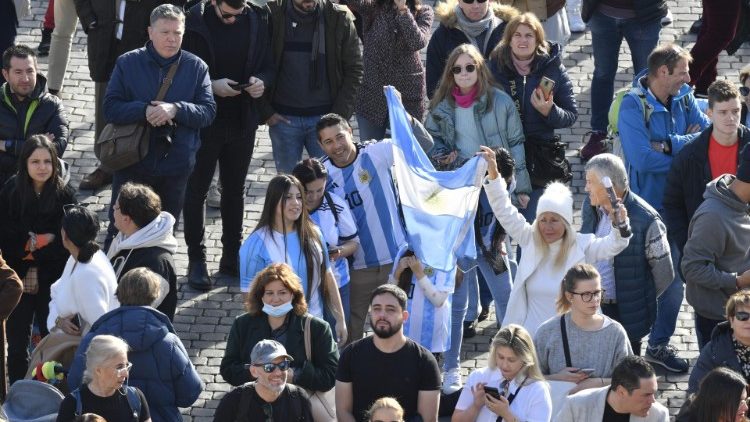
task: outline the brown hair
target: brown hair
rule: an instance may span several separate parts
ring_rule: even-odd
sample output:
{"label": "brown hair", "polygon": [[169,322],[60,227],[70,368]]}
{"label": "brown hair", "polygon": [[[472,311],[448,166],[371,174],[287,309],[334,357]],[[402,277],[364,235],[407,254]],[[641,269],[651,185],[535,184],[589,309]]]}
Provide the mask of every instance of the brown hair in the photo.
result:
{"label": "brown hair", "polygon": [[560,291],[556,303],[556,309],[559,314],[563,314],[569,311],[572,305],[569,299],[567,298],[566,293],[574,291],[577,283],[580,281],[600,279],[600,275],[595,267],[589,264],[581,263],[573,266],[567,271],[560,285]]}
{"label": "brown hair", "polygon": [[750,64],[749,64],[742,67],[739,73],[740,82],[743,86],[744,85],[746,81],[750,76]]}
{"label": "brown hair", "polygon": [[156,194],[152,188],[146,185],[129,182],[123,184],[115,201],[120,208],[121,214],[129,217],[138,228],[142,228],[150,223],[159,216],[162,210],[160,197]]}
{"label": "brown hair", "polygon": [[245,307],[248,313],[255,316],[261,315],[264,304],[262,300],[267,285],[274,281],[278,281],[293,294],[292,301],[293,311],[296,315],[301,316],[307,312],[307,305],[301,283],[300,279],[291,267],[284,263],[274,263],[269,265],[264,269],[257,273],[251,284],[250,289],[246,296],[245,303]]}
{"label": "brown hair", "polygon": [[504,31],[502,41],[495,47],[490,56],[490,60],[496,60],[501,66],[510,69],[515,69],[512,63],[510,44],[514,34],[520,25],[525,25],[530,28],[535,35],[537,46],[535,50],[535,57],[539,57],[548,56],[550,49],[549,43],[546,40],[545,33],[542,25],[538,18],[532,13],[528,12],[517,15],[508,22]]}
{"label": "brown hair", "polygon": [[673,73],[677,63],[684,59],[689,63],[693,60],[690,52],[675,44],[669,43],[657,47],[649,54],[647,64],[648,62],[648,74],[651,76],[656,76],[659,68],[662,66],[666,65],[670,75]]}
{"label": "brown hair", "polygon": [[121,306],[149,306],[159,297],[161,284],[160,276],[151,270],[145,267],[138,267],[130,270],[122,276],[118,283],[115,294]]}
{"label": "brown hair", "polygon": [[[455,77],[452,70],[461,55],[466,54],[473,60],[476,67],[477,77],[476,83],[478,88],[476,98],[481,98],[490,92],[492,88],[496,86],[495,82],[484,58],[480,51],[473,44],[461,44],[453,50],[446,60],[442,75],[438,86],[430,102],[429,107],[430,111],[434,110],[443,100],[447,100],[451,107],[455,107],[455,101],[451,93],[455,85]],[[492,97],[488,95],[487,111],[492,110]]]}
{"label": "brown hair", "polygon": [[738,305],[750,313],[750,291],[742,290],[737,292],[730,296],[726,303],[725,307],[726,319],[729,320],[735,317],[737,310]]}
{"label": "brown hair", "polygon": [[717,102],[723,102],[735,99],[740,99],[741,95],[738,88],[732,83],[726,80],[717,80],[710,84],[707,91],[708,101],[708,108],[712,109]]}

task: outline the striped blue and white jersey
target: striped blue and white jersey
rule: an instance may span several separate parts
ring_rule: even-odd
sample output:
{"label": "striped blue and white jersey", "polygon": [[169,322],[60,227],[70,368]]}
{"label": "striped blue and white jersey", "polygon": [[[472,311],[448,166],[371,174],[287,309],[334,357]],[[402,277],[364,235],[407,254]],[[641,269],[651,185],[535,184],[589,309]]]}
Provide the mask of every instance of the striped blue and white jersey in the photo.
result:
{"label": "striped blue and white jersey", "polygon": [[354,254],[353,269],[369,268],[393,263],[393,258],[405,241],[404,228],[398,211],[394,185],[390,170],[393,165],[393,148],[390,139],[382,141],[356,144],[357,156],[349,166],[342,168],[336,167],[328,157],[322,160],[328,172],[328,190],[344,198],[353,215],[359,233],[360,249]]}
{"label": "striped blue and white jersey", "polygon": [[[309,213],[311,218],[321,231],[329,249],[352,239],[358,239],[358,235],[357,228],[350,210],[344,200],[334,193],[327,192],[318,208]],[[339,288],[348,284],[350,280],[348,258],[340,257],[333,264],[333,272]],[[328,198],[333,202],[329,203]]]}
{"label": "striped blue and white jersey", "polygon": [[[273,263],[286,263],[291,266],[301,281],[303,290],[308,304],[309,313],[319,318],[323,318],[323,299],[320,294],[321,288],[321,274],[319,265],[313,265],[313,279],[310,294],[307,294],[308,290],[307,261],[302,249],[300,239],[296,231],[285,234],[274,231],[267,226],[252,233],[243,243],[240,249],[240,285],[242,292],[250,291],[250,285],[257,273]],[[316,245],[319,255],[327,270],[329,266],[328,252],[326,248],[321,249]],[[321,233],[316,226],[316,231],[322,243],[325,244]]]}

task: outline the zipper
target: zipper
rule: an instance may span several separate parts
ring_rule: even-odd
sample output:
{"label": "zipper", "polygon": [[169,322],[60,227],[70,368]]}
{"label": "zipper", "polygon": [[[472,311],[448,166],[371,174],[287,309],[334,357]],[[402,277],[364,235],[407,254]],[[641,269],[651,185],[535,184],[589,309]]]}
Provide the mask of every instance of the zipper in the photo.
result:
{"label": "zipper", "polygon": [[522,116],[525,110],[525,93],[526,79],[526,75],[524,75],[523,78],[523,84],[521,92],[523,93],[522,97],[521,98],[521,114]]}

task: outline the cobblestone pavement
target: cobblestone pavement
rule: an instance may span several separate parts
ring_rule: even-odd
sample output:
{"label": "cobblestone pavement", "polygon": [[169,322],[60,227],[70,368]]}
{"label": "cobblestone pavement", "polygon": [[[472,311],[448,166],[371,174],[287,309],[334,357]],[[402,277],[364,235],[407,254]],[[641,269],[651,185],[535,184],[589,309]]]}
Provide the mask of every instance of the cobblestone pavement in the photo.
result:
{"label": "cobblestone pavement", "polygon": [[[175,258],[179,276],[179,302],[174,325],[206,385],[205,390],[192,408],[183,409],[184,421],[213,421],[213,413],[220,399],[231,387],[219,376],[219,366],[232,320],[242,312],[242,299],[236,279],[218,279],[217,287],[206,293],[199,293],[189,288],[184,279],[187,267],[186,249],[181,231],[178,235],[180,250]],[[73,167],[72,183],[76,186],[85,175],[94,169],[97,163],[93,153],[94,87],[89,78],[86,54],[86,36],[78,27],[72,48],[66,81],[61,94],[71,122],[71,141],[64,157]],[[566,50],[564,62],[570,74],[578,100],[579,120],[573,127],[559,132],[570,147],[568,153],[576,175],[572,184],[578,208],[584,196],[583,166],[576,150],[581,147],[581,138],[589,129],[590,103],[589,91],[593,68],[593,63],[590,33],[574,34]],[[254,227],[261,212],[266,184],[275,174],[267,128],[263,126],[258,133],[254,155],[246,181],[246,199],[245,229],[248,234]],[[670,1],[669,5],[675,22],[661,31],[661,41],[674,41],[689,49],[695,41],[695,36],[688,33],[688,29],[701,12],[701,3],[697,0]],[[464,377],[474,368],[485,365],[489,340],[496,330],[494,318],[479,324],[478,336],[465,342],[461,354]],[[693,363],[698,354],[691,309],[685,302],[671,343]],[[688,379],[687,375],[665,374],[659,371],[659,401],[668,406],[673,416],[683,403]],[[17,42],[36,47],[40,39],[40,30],[46,4],[39,0],[32,0],[32,15],[21,22]],[[216,272],[221,251],[220,240],[220,219],[217,210],[209,209],[207,231],[209,269]],[[738,73],[750,49],[743,47],[734,57],[720,56],[719,73],[734,81],[738,81]],[[98,211],[102,221],[106,222],[106,209],[110,201],[110,189],[97,192],[83,191],[78,194],[79,199]],[[620,71],[617,77],[616,89],[632,82],[632,65],[627,44],[623,43],[620,55]],[[47,59],[39,59],[42,74],[47,70]]]}

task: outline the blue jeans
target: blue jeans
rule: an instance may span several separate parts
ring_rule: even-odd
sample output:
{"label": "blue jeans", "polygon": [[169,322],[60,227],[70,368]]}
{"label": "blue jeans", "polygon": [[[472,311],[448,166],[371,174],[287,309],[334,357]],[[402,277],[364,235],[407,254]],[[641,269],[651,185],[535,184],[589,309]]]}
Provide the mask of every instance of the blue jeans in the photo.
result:
{"label": "blue jeans", "polygon": [[307,150],[308,156],[312,158],[319,158],[325,155],[318,142],[318,136],[315,127],[321,116],[301,116],[281,115],[289,121],[289,123],[281,121],[274,125],[269,127],[269,136],[271,140],[273,156],[278,174],[290,174],[292,170],[302,157],[303,148]]}
{"label": "blue jeans", "polygon": [[361,141],[374,140],[380,140],[384,139],[386,130],[389,128],[388,122],[382,125],[377,125],[369,120],[361,116],[357,116],[357,120],[359,129],[360,139]]}
{"label": "blue jeans", "polygon": [[648,343],[649,347],[654,347],[668,344],[671,337],[675,331],[676,323],[680,309],[684,296],[684,284],[679,272],[677,269],[681,258],[679,250],[675,244],[670,242],[671,255],[673,266],[675,269],[675,276],[672,282],[666,290],[657,300],[657,315],[649,337]]}
{"label": "blue jeans", "polygon": [[591,31],[594,62],[594,71],[591,86],[591,130],[606,132],[608,123],[608,113],[614,92],[614,81],[618,68],[618,61],[620,48],[623,38],[628,42],[633,63],[633,75],[637,74],[647,67],[647,60],[648,56],[658,43],[661,26],[660,17],[648,22],[642,22],[635,18],[631,19],[619,19],[609,17],[595,10],[587,25]]}
{"label": "blue jeans", "polygon": [[[343,286],[338,288],[341,300],[344,313],[344,318],[348,328],[350,319],[349,317],[350,311],[349,301],[350,293],[350,282]],[[333,314],[327,305],[324,309],[324,320],[329,323],[330,326],[335,336],[335,318]]]}
{"label": "blue jeans", "polygon": [[[468,307],[467,314],[465,318],[466,321],[473,321],[478,317],[477,308],[477,299],[478,291],[481,291],[483,283],[487,287],[495,304],[496,317],[498,325],[501,324],[504,317],[512,285],[512,274],[515,274],[517,264],[505,257],[506,268],[510,268],[511,272],[496,274],[487,260],[480,254],[477,259],[478,266],[465,274],[464,282],[469,282],[468,301]],[[477,282],[472,283],[470,279],[472,275]],[[481,307],[486,308],[484,302]],[[484,280],[477,280],[482,277]]]}
{"label": "blue jeans", "polygon": [[469,285],[473,279],[476,283],[476,277],[471,277],[471,271],[464,274],[464,281],[454,290],[451,306],[452,311],[451,320],[450,349],[444,353],[444,358],[443,367],[444,371],[459,368],[460,364],[460,352],[462,344],[463,332],[463,324],[467,311]]}

